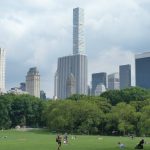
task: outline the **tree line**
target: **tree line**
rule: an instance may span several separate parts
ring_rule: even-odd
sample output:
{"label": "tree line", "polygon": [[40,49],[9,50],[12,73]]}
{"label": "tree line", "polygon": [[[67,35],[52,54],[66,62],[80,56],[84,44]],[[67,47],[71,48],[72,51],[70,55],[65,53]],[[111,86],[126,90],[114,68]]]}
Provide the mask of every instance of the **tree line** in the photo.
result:
{"label": "tree line", "polygon": [[92,134],[115,135],[120,135],[135,134],[139,136],[142,135],[150,136],[150,91],[148,90],[137,87],[130,88],[121,90],[111,90],[105,92],[99,96],[92,96],[78,95],[76,94],[64,100],[53,100],[45,101],[35,97],[27,95],[20,95],[6,94],[0,96],[0,129],[6,129],[13,128],[18,125],[22,126],[33,127],[44,127],[48,128],[52,132],[64,132],[80,134]]}

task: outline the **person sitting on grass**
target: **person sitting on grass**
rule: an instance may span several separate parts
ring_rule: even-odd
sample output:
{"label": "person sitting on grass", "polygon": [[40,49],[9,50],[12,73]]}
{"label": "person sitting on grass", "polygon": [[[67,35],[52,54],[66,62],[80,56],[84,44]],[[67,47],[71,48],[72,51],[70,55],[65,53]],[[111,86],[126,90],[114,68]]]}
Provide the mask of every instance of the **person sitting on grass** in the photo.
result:
{"label": "person sitting on grass", "polygon": [[143,139],[136,145],[135,149],[143,149],[144,141],[144,139]]}
{"label": "person sitting on grass", "polygon": [[126,146],[122,143],[118,142],[119,147],[120,149],[124,149],[125,147]]}

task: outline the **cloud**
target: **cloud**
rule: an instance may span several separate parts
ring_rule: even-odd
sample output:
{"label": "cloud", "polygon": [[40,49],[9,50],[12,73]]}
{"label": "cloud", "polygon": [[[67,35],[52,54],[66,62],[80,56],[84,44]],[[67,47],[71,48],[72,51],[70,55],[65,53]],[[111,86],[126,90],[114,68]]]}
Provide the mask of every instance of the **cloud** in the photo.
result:
{"label": "cloud", "polygon": [[115,72],[119,72],[119,65],[123,65],[130,64],[132,69],[131,75],[132,77],[132,85],[135,85],[135,74],[134,55],[135,55],[132,51],[120,49],[121,48],[113,47],[115,48],[107,49],[103,50],[98,53],[96,57],[89,59],[89,85],[91,80],[91,75],[92,73],[105,72],[108,74],[115,73]]}
{"label": "cloud", "polygon": [[130,63],[134,66],[134,53],[139,52],[148,51],[150,47],[149,41],[150,37],[150,0],[128,0],[124,1],[116,0],[94,0],[90,1],[84,0],[42,0],[6,0],[4,1],[0,1],[0,36],[0,47],[7,49],[7,55],[6,62],[7,66],[6,71],[6,78],[7,90],[11,87],[18,85],[20,82],[25,81],[25,77],[27,72],[30,67],[37,66],[41,75],[41,89],[45,90],[50,98],[53,96],[53,92],[54,74],[56,70],[58,57],[72,54],[72,9],[78,6],[84,8],[85,12],[85,27],[86,47],[86,51],[89,61],[89,81],[91,73],[103,71],[107,71],[108,73],[115,70],[118,71],[118,65]]}

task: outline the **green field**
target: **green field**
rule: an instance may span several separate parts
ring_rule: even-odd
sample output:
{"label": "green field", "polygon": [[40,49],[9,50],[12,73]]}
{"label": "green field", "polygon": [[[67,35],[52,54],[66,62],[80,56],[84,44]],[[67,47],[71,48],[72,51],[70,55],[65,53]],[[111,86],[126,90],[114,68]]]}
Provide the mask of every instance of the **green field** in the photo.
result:
{"label": "green field", "polygon": [[[55,141],[56,137],[56,135],[54,135],[46,131],[22,131],[8,130],[6,131],[0,131],[0,150],[57,150],[57,145]],[[69,135],[69,142],[67,145],[63,144],[61,149],[64,150],[115,150],[119,149],[118,145],[116,144],[120,141],[126,145],[126,150],[133,150],[136,144],[141,138],[136,137],[132,140],[131,138],[127,137],[121,137],[101,136],[80,136],[78,135],[76,139],[71,139],[71,135]],[[150,138],[144,138],[147,143],[147,144],[144,145],[144,150],[150,150]]]}

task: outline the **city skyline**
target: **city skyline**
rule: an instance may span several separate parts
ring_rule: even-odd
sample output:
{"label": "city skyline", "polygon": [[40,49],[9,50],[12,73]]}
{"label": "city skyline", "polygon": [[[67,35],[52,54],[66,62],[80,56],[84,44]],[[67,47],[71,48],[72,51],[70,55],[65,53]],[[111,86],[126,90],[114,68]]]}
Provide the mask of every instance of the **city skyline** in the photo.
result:
{"label": "city skyline", "polygon": [[[91,74],[95,72],[106,72],[109,74],[113,72],[118,72],[118,65],[131,64],[132,68],[132,81],[134,81],[134,54],[150,50],[149,37],[150,39],[149,28],[150,18],[149,20],[150,11],[149,7],[150,2],[145,0],[141,1],[129,0],[122,2],[115,0],[113,2],[109,0],[105,1],[104,0],[88,2],[84,0],[81,2],[78,0],[76,2],[64,0],[60,2],[51,0],[51,1],[46,0],[28,1],[30,0],[23,1],[15,0],[12,2],[6,0],[0,2],[0,34],[3,35],[0,39],[0,47],[6,49],[6,86],[7,90],[25,81],[25,75],[28,69],[33,66],[37,66],[41,74],[41,88],[47,93],[48,97],[52,97],[54,92],[54,76],[57,64],[57,58],[61,56],[70,54],[72,47],[72,38],[70,33],[72,33],[72,9],[75,7],[81,7],[85,10],[86,46],[86,52],[88,56],[89,64],[89,69],[88,79],[90,84],[91,78]],[[13,70],[17,68],[15,72]]]}

